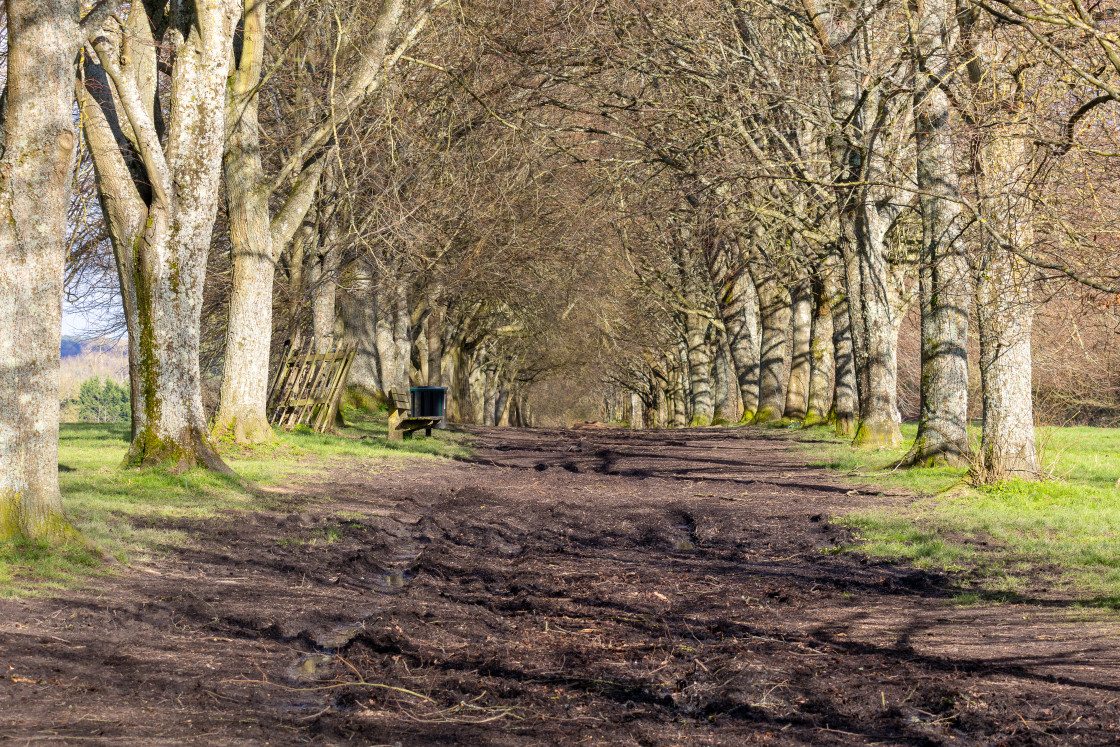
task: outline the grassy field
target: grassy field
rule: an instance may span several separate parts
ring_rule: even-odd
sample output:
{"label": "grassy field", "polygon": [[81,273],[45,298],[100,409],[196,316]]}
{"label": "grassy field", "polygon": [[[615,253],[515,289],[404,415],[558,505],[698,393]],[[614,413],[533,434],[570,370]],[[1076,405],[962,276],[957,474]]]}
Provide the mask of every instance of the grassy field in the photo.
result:
{"label": "grassy field", "polygon": [[[1047,479],[1036,483],[1014,480],[991,486],[969,486],[965,469],[895,470],[892,466],[907,450],[857,452],[822,427],[800,433],[811,462],[836,470],[856,482],[877,486],[884,494],[882,508],[847,515],[841,520],[856,529],[863,542],[848,549],[876,556],[905,559],[921,567],[964,571],[960,600],[977,601],[988,599],[1026,600],[1036,596],[1059,597],[1094,606],[1120,607],[1120,492],[1115,486],[1120,470],[1120,429],[1072,427],[1039,429],[1037,438]],[[913,441],[916,425],[903,425],[904,440]],[[923,493],[918,500],[899,492],[902,488]]]}
{"label": "grassy field", "polygon": [[[128,445],[128,425],[62,424],[60,435],[60,482],[66,510],[75,525],[94,547],[49,548],[32,542],[0,542],[0,596],[36,594],[88,582],[91,577],[113,573],[116,565],[103,560],[104,553],[123,563],[134,562],[164,546],[185,542],[185,537],[166,530],[149,528],[147,519],[170,516],[207,517],[223,513],[275,508],[275,500],[243,488],[238,482],[200,469],[175,476],[164,469],[119,469]],[[315,434],[308,430],[289,432],[277,430],[277,442],[256,448],[222,448],[227,463],[242,477],[267,488],[297,477],[325,473],[333,466],[358,462],[386,466],[403,465],[407,459],[444,458],[469,454],[463,434],[435,431],[431,439],[419,437],[409,441],[388,443],[386,415],[352,410],[345,412],[348,425],[341,436]]]}

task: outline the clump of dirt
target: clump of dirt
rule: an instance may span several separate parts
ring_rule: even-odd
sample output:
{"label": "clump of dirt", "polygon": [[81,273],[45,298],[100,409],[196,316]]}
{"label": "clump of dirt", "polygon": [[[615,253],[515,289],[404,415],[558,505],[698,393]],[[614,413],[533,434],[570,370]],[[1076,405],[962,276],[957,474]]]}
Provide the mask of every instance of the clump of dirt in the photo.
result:
{"label": "clump of dirt", "polygon": [[8,674],[0,680],[0,737],[47,742],[301,743],[742,745],[747,744],[1101,744],[1116,741],[1120,663],[1113,640],[1120,628],[1108,620],[1071,623],[1058,606],[952,607],[952,577],[833,551],[853,538],[829,517],[877,500],[804,465],[778,436],[749,429],[700,429],[667,434],[595,428],[575,438],[569,430],[476,429],[477,457],[460,463],[421,462],[375,474],[362,464],[298,491],[316,496],[276,511],[157,523],[192,538],[153,565],[103,582],[98,592],[0,602],[0,638]]}

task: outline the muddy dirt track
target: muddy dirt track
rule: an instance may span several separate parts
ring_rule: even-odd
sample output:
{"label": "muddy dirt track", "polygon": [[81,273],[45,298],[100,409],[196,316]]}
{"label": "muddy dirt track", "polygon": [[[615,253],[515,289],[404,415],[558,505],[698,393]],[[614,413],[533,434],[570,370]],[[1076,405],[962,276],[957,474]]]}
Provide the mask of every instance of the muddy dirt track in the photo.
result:
{"label": "muddy dirt track", "polygon": [[56,599],[0,600],[0,740],[18,744],[784,745],[1113,744],[1120,741],[1120,626],[1103,615],[1074,616],[1059,603],[958,608],[949,604],[951,579],[829,550],[849,540],[828,518],[843,510],[882,501],[801,464],[805,456],[771,433],[725,429],[633,434],[625,431],[473,429],[479,448],[471,462],[357,463],[296,489],[281,510],[169,525],[190,535],[191,545],[107,581],[98,593],[73,592]]}

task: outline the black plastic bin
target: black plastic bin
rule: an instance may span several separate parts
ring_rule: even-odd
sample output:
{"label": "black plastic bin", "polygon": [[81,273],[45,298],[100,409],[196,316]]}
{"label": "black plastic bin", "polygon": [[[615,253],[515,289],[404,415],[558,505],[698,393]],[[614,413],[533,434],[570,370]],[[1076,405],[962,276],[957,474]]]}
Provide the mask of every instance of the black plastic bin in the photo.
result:
{"label": "black plastic bin", "polygon": [[447,387],[422,386],[410,388],[410,417],[420,417],[441,418],[440,427],[444,426],[446,422],[446,405]]}

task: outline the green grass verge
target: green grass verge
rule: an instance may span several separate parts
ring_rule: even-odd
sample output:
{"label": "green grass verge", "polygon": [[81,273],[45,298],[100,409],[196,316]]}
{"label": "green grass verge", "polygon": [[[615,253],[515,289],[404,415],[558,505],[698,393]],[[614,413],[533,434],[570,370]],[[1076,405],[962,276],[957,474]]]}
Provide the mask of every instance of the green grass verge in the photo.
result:
{"label": "green grass verge", "polygon": [[[171,517],[205,518],[229,512],[277,509],[278,502],[243,489],[237,481],[199,469],[176,475],[163,468],[120,469],[128,444],[128,425],[90,424],[62,424],[60,431],[60,481],[65,509],[77,529],[98,548],[52,547],[36,542],[0,542],[0,596],[30,596],[91,583],[91,578],[114,572],[112,564],[102,562],[102,552],[126,564],[187,540],[182,533],[150,526],[152,519]],[[241,477],[264,486],[278,485],[295,477],[326,473],[337,467],[359,467],[370,470],[395,469],[407,460],[464,457],[471,453],[464,434],[434,430],[433,437],[389,443],[386,414],[348,410],[342,436],[318,434],[305,429],[288,432],[277,430],[276,442],[246,449],[222,444],[223,457]]]}
{"label": "green grass verge", "polygon": [[[964,469],[936,468],[897,470],[892,467],[906,452],[915,435],[916,425],[903,425],[904,447],[896,450],[858,451],[823,428],[803,430],[799,436],[813,461],[859,483],[871,485],[884,492],[881,507],[847,514],[839,519],[857,530],[862,542],[847,549],[882,557],[904,559],[918,566],[965,572],[965,585],[972,584],[963,599],[1027,600],[1033,596],[1058,594],[1091,605],[1120,607],[1120,491],[1114,486],[1120,473],[1120,429],[1076,427],[1038,429],[1038,440],[1043,466],[1050,477],[1040,482],[1009,481],[989,486],[967,486]],[[902,489],[920,492],[921,498],[896,494]]]}

